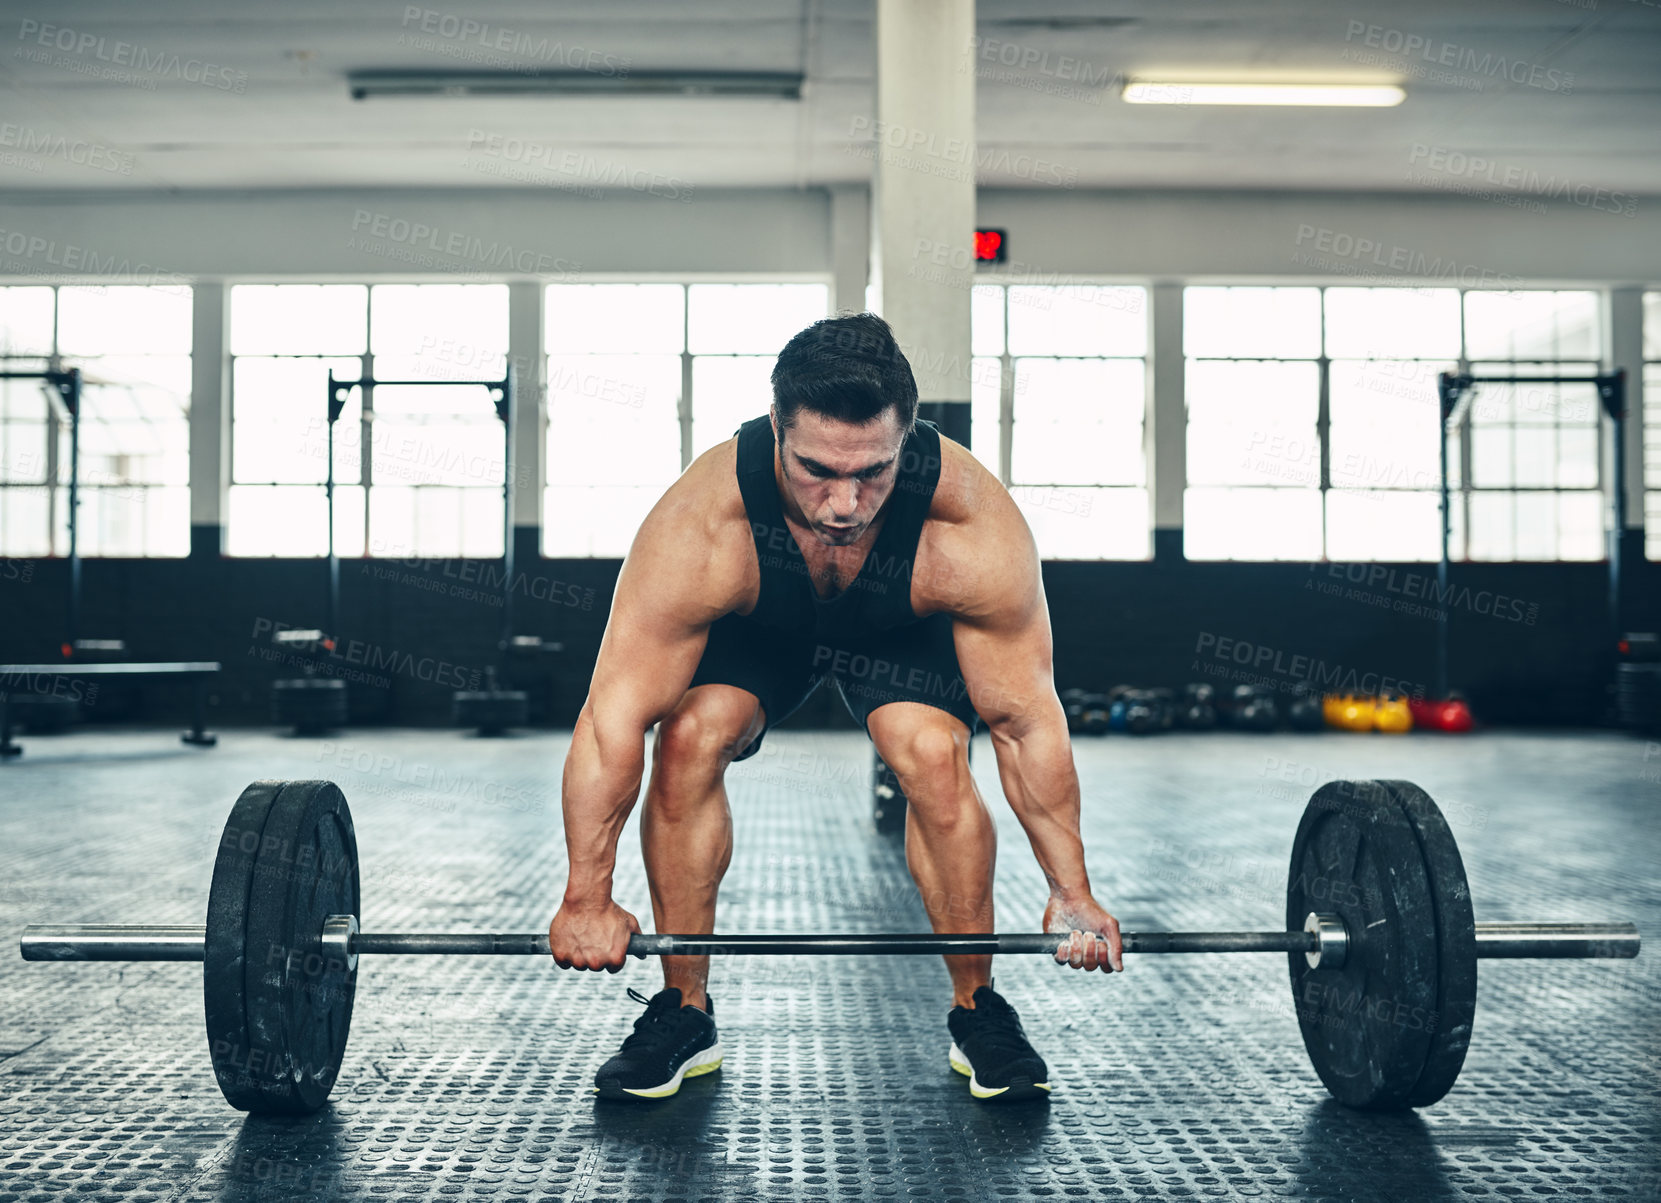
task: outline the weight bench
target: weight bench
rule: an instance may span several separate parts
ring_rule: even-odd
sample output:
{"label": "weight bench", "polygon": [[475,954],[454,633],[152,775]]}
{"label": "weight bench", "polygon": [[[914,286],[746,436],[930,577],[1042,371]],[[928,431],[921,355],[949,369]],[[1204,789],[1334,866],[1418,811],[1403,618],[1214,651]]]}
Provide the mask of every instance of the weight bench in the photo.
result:
{"label": "weight bench", "polygon": [[[220,662],[154,662],[150,663],[73,663],[0,665],[0,760],[21,755],[23,748],[12,740],[11,693],[42,693],[32,685],[37,678],[130,677],[186,677],[196,679],[191,729],[181,734],[181,742],[199,746],[215,746],[218,737],[205,730],[208,684],[221,670]],[[20,688],[26,681],[29,688]]]}

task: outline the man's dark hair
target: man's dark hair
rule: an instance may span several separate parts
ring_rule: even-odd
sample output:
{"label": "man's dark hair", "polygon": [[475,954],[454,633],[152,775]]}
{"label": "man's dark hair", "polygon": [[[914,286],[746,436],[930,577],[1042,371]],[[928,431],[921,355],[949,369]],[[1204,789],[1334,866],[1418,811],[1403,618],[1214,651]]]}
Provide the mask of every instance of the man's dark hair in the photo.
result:
{"label": "man's dark hair", "polygon": [[890,407],[897,409],[901,429],[909,435],[916,419],[918,392],[913,373],[888,324],[878,315],[868,312],[819,320],[790,339],[779,355],[770,379],[780,432],[791,428],[799,411],[805,409],[840,422],[861,426],[875,420]]}

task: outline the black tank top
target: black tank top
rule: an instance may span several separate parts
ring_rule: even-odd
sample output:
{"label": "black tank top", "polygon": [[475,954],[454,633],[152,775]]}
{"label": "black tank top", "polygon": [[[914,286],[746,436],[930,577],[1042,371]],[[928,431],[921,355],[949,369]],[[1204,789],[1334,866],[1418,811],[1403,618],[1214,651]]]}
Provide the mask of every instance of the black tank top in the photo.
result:
{"label": "black tank top", "polygon": [[737,432],[737,476],[754,539],[760,568],[759,600],[745,619],[808,638],[846,640],[920,621],[910,603],[912,565],[941,471],[940,438],[936,425],[920,419],[903,444],[895,487],[885,506],[883,524],[855,579],[840,593],[820,599],[813,585],[807,564],[786,522],[774,470],[777,449],[768,415],[745,422]]}

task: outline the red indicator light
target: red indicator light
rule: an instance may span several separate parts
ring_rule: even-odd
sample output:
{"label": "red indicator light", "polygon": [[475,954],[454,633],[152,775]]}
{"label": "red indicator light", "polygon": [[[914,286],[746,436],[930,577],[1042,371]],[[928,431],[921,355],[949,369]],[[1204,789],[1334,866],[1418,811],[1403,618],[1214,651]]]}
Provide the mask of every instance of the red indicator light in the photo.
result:
{"label": "red indicator light", "polygon": [[974,234],[975,242],[975,258],[977,262],[986,262],[1001,263],[1005,261],[1005,232],[997,229],[977,229]]}

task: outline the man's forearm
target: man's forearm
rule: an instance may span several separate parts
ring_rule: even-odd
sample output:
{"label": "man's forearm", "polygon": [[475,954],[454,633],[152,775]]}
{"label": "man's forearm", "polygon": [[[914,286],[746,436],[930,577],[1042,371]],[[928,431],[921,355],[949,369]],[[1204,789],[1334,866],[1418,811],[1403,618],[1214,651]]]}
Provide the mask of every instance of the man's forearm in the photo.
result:
{"label": "man's forearm", "polygon": [[643,735],[602,753],[601,742],[591,717],[586,711],[575,728],[562,779],[562,808],[568,860],[568,878],[564,898],[567,904],[601,903],[610,901],[618,838],[638,796],[644,768]]}
{"label": "man's forearm", "polygon": [[1053,721],[1042,718],[1020,725],[1008,724],[991,728],[1003,790],[1025,832],[1054,897],[1067,897],[1090,894],[1079,827],[1080,792],[1065,722],[1058,709]]}

